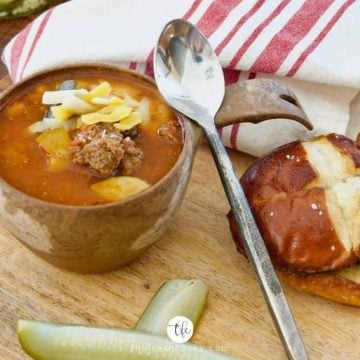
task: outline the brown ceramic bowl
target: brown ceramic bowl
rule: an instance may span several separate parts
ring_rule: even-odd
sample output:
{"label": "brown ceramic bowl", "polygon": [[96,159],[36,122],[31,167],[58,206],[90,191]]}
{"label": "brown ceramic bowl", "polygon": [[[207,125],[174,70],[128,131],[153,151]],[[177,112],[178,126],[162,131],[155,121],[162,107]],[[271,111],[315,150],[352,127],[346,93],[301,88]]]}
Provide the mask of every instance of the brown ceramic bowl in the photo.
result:
{"label": "brown ceramic bowl", "polygon": [[[0,178],[0,220],[9,231],[36,254],[45,260],[59,267],[75,272],[100,272],[115,269],[127,264],[139,256],[158,240],[165,231],[182,200],[188,183],[197,146],[202,136],[202,131],[185,117],[176,112],[184,132],[184,144],[183,149],[174,167],[157,183],[144,191],[125,200],[104,205],[86,206],[71,206],[46,202],[22,193]],[[258,122],[274,118],[292,119],[310,128],[311,126],[292,91],[284,85],[268,79],[256,79],[227,86],[224,102],[216,118],[217,126],[223,126],[238,122]],[[56,79],[83,77],[88,75],[117,74],[131,78],[139,78],[156,89],[153,79],[129,70],[107,65],[93,64],[82,64],[41,72],[11,87],[0,96],[0,109],[10,101],[37,84]]]}
{"label": "brown ceramic bowl", "polygon": [[[86,206],[71,206],[52,203],[40,200],[19,191],[0,178],[0,220],[11,233],[37,255],[58,267],[77,272],[99,272],[116,269],[131,262],[158,240],[167,228],[182,200],[189,180],[196,147],[201,137],[201,131],[178,113],[177,115],[184,129],[184,144],[183,149],[174,167],[157,183],[144,191],[125,200],[104,205]],[[25,80],[8,89],[0,98],[0,110],[7,102],[36,84],[62,77],[70,78],[83,77],[89,74],[102,74],[106,73],[117,74],[131,78],[137,77],[155,87],[152,80],[135,72],[111,66],[90,64],[55,69],[40,73]]]}

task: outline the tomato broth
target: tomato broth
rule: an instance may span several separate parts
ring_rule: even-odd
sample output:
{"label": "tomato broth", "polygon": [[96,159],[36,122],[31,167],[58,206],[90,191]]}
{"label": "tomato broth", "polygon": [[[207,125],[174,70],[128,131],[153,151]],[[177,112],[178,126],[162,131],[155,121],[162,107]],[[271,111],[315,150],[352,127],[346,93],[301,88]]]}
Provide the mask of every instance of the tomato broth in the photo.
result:
{"label": "tomato broth", "polygon": [[[48,155],[35,139],[40,135],[29,132],[29,126],[43,118],[48,106],[42,104],[42,96],[45,91],[55,91],[64,79],[57,79],[28,88],[14,100],[7,103],[0,112],[0,176],[15,188],[29,195],[49,202],[72,205],[90,205],[103,204],[109,202],[91,189],[91,185],[105,179],[88,166],[79,165],[72,162],[64,169],[56,170],[50,168]],[[137,146],[144,153],[141,163],[133,169],[130,176],[141,179],[152,185],[161,179],[175,164],[183,147],[182,130],[177,136],[176,141],[170,141],[160,136],[158,129],[169,121],[179,122],[174,113],[164,102],[157,90],[145,81],[130,79],[119,76],[106,75],[102,77],[75,78],[77,88],[90,89],[103,81],[110,83],[115,94],[125,91],[137,100],[146,97],[150,103],[150,121],[138,125],[138,134],[134,140]],[[71,133],[70,138],[75,135]]]}

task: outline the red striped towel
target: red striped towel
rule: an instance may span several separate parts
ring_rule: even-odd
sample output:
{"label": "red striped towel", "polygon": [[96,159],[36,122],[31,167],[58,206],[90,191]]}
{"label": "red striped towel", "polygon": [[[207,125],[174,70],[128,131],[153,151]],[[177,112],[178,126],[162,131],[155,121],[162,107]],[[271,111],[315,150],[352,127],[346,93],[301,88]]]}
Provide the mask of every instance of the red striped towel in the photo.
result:
{"label": "red striped towel", "polygon": [[[171,19],[182,17],[197,25],[209,39],[218,54],[223,65],[227,84],[257,77],[280,77],[292,87],[300,99],[315,126],[315,130],[310,135],[332,132],[345,133],[349,127],[350,117],[350,102],[355,97],[360,86],[360,53],[357,49],[360,42],[360,3],[353,0],[189,0],[179,1],[157,0],[74,0],[47,11],[9,42],[1,56],[13,81],[17,81],[36,72],[54,66],[83,62],[102,62],[123,65],[152,76],[152,49],[164,24]],[[246,124],[231,126],[222,129],[222,136],[226,145],[258,156],[276,146],[297,138],[303,138],[309,135],[302,127],[290,121],[277,120],[256,125]],[[351,129],[354,134],[360,127],[355,120],[351,119]]]}

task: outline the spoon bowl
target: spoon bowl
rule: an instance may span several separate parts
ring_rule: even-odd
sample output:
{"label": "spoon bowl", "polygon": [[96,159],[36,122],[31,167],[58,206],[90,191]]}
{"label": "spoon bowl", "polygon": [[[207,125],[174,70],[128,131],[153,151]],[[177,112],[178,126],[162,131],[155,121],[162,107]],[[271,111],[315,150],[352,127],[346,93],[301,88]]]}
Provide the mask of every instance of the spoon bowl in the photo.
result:
{"label": "spoon bowl", "polygon": [[165,26],[157,47],[154,60],[155,66],[155,78],[161,93],[169,104],[188,117],[199,122],[203,125],[212,125],[213,121],[209,120],[216,115],[223,101],[225,93],[225,85],[223,71],[217,57],[210,44],[198,29],[185,20],[171,22]]}

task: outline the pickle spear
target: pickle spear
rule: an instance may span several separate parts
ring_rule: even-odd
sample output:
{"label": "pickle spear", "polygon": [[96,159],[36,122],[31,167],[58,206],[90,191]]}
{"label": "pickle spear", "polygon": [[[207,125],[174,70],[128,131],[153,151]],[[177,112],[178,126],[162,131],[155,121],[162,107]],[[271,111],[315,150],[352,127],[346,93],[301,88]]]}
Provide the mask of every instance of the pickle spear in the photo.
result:
{"label": "pickle spear", "polygon": [[238,358],[229,356],[190,344],[176,344],[165,337],[135,330],[129,330],[55,324],[21,320],[18,325],[18,333],[21,344],[28,354],[36,360],[134,360],[229,360]]}
{"label": "pickle spear", "polygon": [[208,289],[205,283],[201,280],[182,280],[176,279],[171,280],[164,284],[153,298],[138,322],[135,329],[150,332],[154,334],[166,335],[167,326],[170,319],[177,316],[184,316],[192,321],[195,329],[207,302]]}

